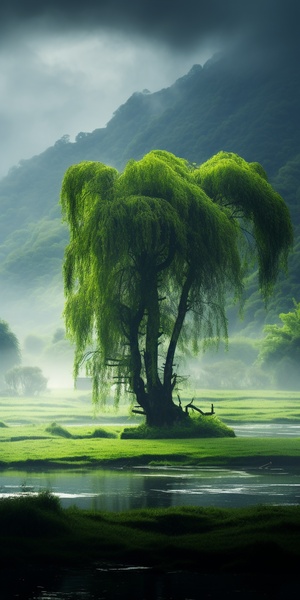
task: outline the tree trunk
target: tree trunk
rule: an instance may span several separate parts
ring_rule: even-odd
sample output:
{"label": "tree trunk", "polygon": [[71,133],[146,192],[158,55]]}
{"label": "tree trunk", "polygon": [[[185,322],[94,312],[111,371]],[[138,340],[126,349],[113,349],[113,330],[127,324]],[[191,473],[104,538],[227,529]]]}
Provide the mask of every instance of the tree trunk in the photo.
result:
{"label": "tree trunk", "polygon": [[[187,309],[189,293],[193,279],[193,271],[189,271],[186,277],[179,303],[177,316],[174,326],[166,358],[163,383],[160,379],[158,372],[158,350],[160,331],[160,315],[157,276],[157,270],[155,265],[148,264],[146,269],[143,263],[145,271],[141,274],[142,286],[141,298],[143,298],[142,305],[143,309],[137,312],[138,317],[131,321],[129,338],[131,354],[131,383],[132,389],[136,396],[137,402],[145,413],[147,426],[166,427],[186,421],[189,417],[187,413],[182,410],[181,406],[174,404],[172,394],[177,376],[173,372],[173,363],[175,352]],[[139,346],[139,328],[144,308],[145,306],[147,313],[147,318],[145,348],[143,358],[144,362],[145,382],[142,377],[142,359]]]}
{"label": "tree trunk", "polygon": [[152,389],[151,394],[146,394],[143,408],[146,415],[146,425],[154,427],[169,427],[183,422],[189,417],[180,407],[174,403],[171,395],[167,393],[162,385],[159,385],[156,389]]}

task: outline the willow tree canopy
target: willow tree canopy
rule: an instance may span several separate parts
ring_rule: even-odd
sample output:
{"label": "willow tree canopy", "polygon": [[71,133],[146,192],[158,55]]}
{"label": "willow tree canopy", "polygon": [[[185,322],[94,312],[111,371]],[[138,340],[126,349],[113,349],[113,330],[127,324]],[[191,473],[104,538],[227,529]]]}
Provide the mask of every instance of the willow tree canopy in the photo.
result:
{"label": "willow tree canopy", "polygon": [[[235,154],[221,152],[197,168],[168,152],[157,150],[151,152],[138,161],[129,161],[122,173],[101,163],[85,162],[70,167],[65,174],[61,195],[63,213],[70,230],[70,242],[66,250],[64,268],[66,299],[65,316],[68,333],[76,343],[75,374],[86,352],[91,351],[90,371],[93,375],[96,397],[112,369],[117,373],[115,381],[131,389],[148,417],[151,411],[163,411],[162,406],[172,407],[172,392],[175,386],[174,357],[178,342],[194,343],[196,349],[200,336],[204,341],[213,336],[226,335],[225,299],[228,292],[241,297],[245,272],[251,263],[249,257],[257,259],[260,289],[265,297],[270,294],[280,268],[285,268],[292,241],[292,227],[288,210],[283,200],[271,187],[261,166],[256,163],[248,163]],[[193,316],[193,321],[184,319],[188,312]],[[158,346],[164,354],[164,361],[159,357]]]}

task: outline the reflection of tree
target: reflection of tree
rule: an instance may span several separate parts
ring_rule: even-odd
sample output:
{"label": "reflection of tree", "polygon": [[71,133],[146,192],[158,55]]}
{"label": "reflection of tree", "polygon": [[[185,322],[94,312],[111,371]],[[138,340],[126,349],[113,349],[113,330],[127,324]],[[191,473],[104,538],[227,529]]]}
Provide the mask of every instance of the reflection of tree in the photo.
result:
{"label": "reflection of tree", "polygon": [[120,511],[133,509],[146,508],[169,507],[172,503],[172,495],[162,491],[162,478],[158,476],[153,477],[139,472],[131,471],[121,471],[121,472],[110,470],[106,471],[102,470],[95,473],[91,480],[91,490],[94,495],[91,500],[90,504],[91,510],[97,510]]}
{"label": "reflection of tree", "polygon": [[[162,485],[163,479],[159,476],[151,476],[145,475],[140,479],[142,479],[144,495],[145,501],[144,508],[169,508],[172,504],[172,494],[163,492],[163,488],[166,487]],[[133,506],[133,508],[138,508],[138,506]],[[171,481],[168,477],[168,483]]]}

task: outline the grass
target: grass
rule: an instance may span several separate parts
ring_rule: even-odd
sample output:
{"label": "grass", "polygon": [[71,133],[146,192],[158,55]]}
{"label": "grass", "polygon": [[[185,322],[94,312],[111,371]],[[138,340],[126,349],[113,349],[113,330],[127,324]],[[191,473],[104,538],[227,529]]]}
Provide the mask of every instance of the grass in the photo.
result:
{"label": "grass", "polygon": [[31,469],[88,467],[97,466],[101,467],[126,466],[146,464],[167,464],[241,466],[253,465],[259,467],[270,460],[275,467],[289,464],[300,465],[300,451],[299,438],[221,438],[161,440],[131,440],[114,438],[74,437],[69,438],[56,436],[47,436],[34,438],[19,437],[0,442],[0,465],[2,469],[8,468]]}
{"label": "grass", "polygon": [[180,424],[176,424],[171,427],[150,427],[145,424],[142,424],[137,427],[125,427],[121,433],[121,439],[188,439],[192,438],[231,437],[235,437],[234,431],[223,423],[222,421],[214,416],[200,416],[193,417]]}
{"label": "grass", "polygon": [[[141,422],[130,417],[127,406],[121,405],[119,414],[112,409],[95,415],[90,395],[71,390],[56,391],[39,398],[0,398],[0,465],[2,469],[10,467],[32,469],[84,466],[108,466],[152,463],[205,465],[244,466],[252,464],[258,466],[271,460],[275,464],[299,464],[300,458],[299,440],[286,438],[276,439],[243,438],[171,439],[159,440],[119,439],[126,423],[134,424]],[[202,390],[181,398],[183,403],[195,396],[195,404],[205,410],[214,402],[216,415],[213,419],[225,421],[234,430],[235,423],[256,422],[280,422],[300,423],[300,392],[256,391],[222,391]]]}
{"label": "grass", "polygon": [[225,509],[188,507],[180,508],[136,510],[118,513],[84,511],[73,508],[62,509],[56,498],[45,492],[35,497],[24,497],[8,500],[0,500],[0,558],[3,566],[31,563],[37,565],[77,565],[81,567],[94,562],[101,563],[141,564],[158,570],[183,569],[195,569],[199,572],[264,572],[268,569],[273,573],[278,569],[292,572],[300,562],[300,511],[298,507],[255,507],[244,509]]}
{"label": "grass", "polygon": [[[91,394],[80,391],[62,389],[49,392],[40,397],[31,398],[11,397],[0,397],[0,420],[2,425],[38,425],[47,423],[56,422],[63,426],[89,425],[100,426],[111,424],[118,424],[126,426],[128,424],[139,424],[141,419],[130,414],[129,406],[125,403],[121,404],[117,413],[111,405],[105,410],[96,410],[91,401]],[[194,397],[194,404],[206,412],[210,409],[213,402],[216,415],[227,424],[250,422],[254,423],[267,422],[289,422],[300,423],[300,392],[268,390],[207,390],[183,390],[180,394],[183,406]]]}

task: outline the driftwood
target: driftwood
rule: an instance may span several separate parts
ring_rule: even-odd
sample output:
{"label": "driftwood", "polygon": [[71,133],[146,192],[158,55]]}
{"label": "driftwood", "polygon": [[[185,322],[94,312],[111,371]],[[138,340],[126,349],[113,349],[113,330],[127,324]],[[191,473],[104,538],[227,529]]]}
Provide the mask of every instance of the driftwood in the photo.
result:
{"label": "driftwood", "polygon": [[[205,412],[200,409],[200,408],[193,405],[194,399],[193,397],[191,401],[191,402],[186,405],[185,407],[185,411],[187,414],[189,409],[199,412],[201,415],[205,416],[209,416],[215,414],[214,407],[212,403],[210,412]],[[181,403],[180,404],[181,406]]]}
{"label": "driftwood", "polygon": [[[202,411],[199,407],[193,405],[194,399],[193,397],[192,400],[186,405],[184,409],[187,414],[190,409],[198,412],[202,415],[205,416],[209,416],[215,414],[213,402],[211,405],[211,409],[210,412],[206,412]],[[141,407],[137,406],[132,409],[132,413],[137,414],[144,415],[145,417],[146,413]],[[180,408],[182,408],[182,405],[181,400],[179,395],[177,395],[179,403]]]}

